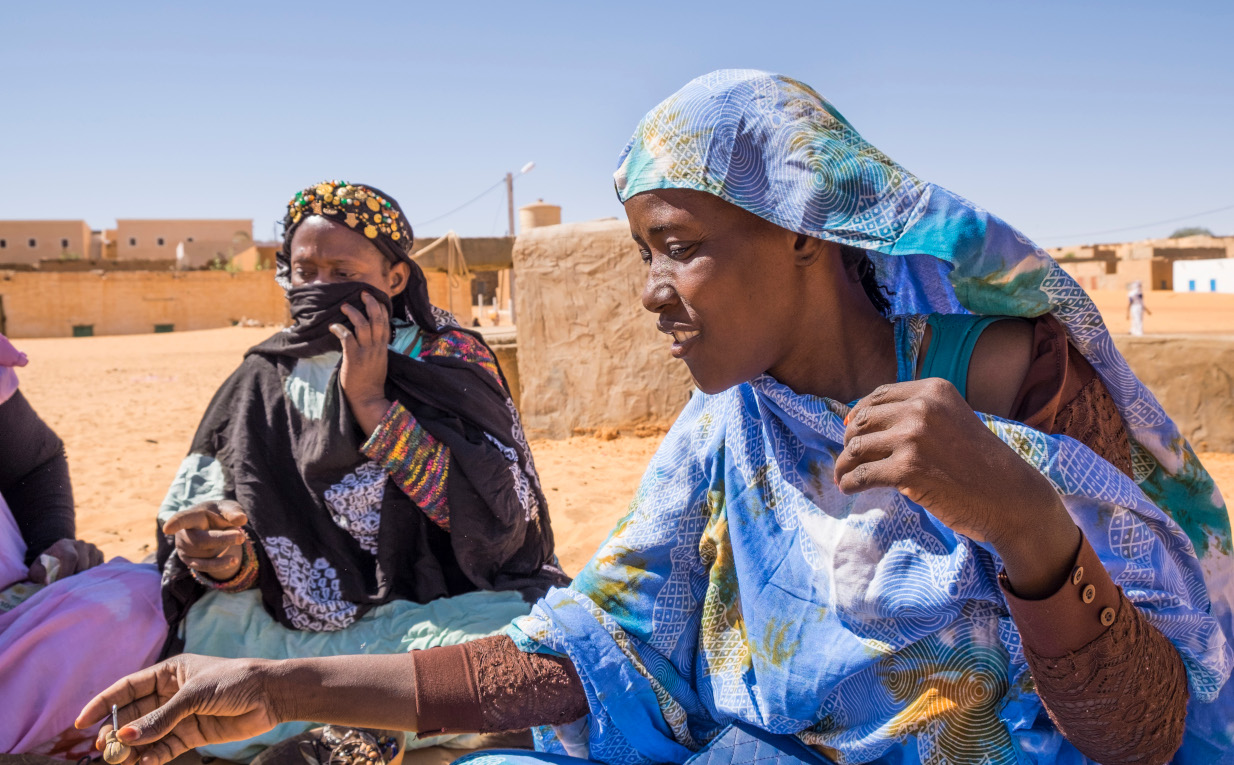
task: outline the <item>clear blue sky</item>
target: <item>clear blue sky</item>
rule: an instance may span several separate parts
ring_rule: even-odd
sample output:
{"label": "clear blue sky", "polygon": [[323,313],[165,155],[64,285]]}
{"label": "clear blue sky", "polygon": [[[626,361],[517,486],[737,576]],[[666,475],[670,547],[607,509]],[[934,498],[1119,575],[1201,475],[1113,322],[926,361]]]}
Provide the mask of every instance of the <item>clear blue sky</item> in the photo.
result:
{"label": "clear blue sky", "polygon": [[[610,181],[616,158],[642,113],[693,77],[716,68],[747,67],[778,71],[808,82],[832,101],[869,140],[918,175],[952,189],[1011,221],[1043,245],[1142,238],[1197,224],[1234,235],[1234,210],[1133,230],[1087,235],[1234,205],[1234,2],[718,2],[337,2],[325,3],[5,2],[0,9],[0,218],[83,218],[98,229],[121,217],[253,217],[257,238],[268,238],[286,200],[297,188],[327,177],[372,183],[399,198],[414,223],[443,214],[532,159],[538,167],[515,184],[518,204],[541,198],[562,205],[567,221],[621,215]],[[501,188],[456,214],[416,228],[422,238],[453,228],[465,236],[501,234],[506,224]]]}

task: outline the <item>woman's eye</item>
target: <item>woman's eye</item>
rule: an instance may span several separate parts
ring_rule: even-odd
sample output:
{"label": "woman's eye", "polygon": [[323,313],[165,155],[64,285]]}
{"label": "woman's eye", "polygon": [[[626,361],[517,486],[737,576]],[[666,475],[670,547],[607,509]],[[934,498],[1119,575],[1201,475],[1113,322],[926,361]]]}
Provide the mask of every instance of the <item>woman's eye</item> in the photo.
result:
{"label": "woman's eye", "polygon": [[649,250],[640,248],[639,252],[642,261],[646,264],[650,264],[652,260],[652,255]]}
{"label": "woman's eye", "polygon": [[692,244],[686,244],[682,245],[673,245],[669,247],[668,252],[669,256],[673,258],[678,259],[686,257],[695,246]]}

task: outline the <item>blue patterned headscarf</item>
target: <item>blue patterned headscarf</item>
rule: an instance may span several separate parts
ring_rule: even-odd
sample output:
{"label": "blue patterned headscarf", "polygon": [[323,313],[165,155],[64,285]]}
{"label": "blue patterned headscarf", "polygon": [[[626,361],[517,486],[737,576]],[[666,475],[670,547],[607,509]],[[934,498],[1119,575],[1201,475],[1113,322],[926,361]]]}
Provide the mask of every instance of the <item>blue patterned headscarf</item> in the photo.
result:
{"label": "blue patterned headscarf", "polygon": [[[842,448],[844,403],[798,394],[766,375],[715,395],[695,394],[658,450],[626,515],[569,589],[554,590],[509,631],[523,649],[569,655],[586,688],[592,714],[576,725],[540,733],[543,747],[611,763],[682,762],[730,722],[740,721],[817,745],[840,763],[1078,763],[1087,761],[1055,730],[1033,689],[1019,638],[995,577],[1001,564],[993,550],[955,533],[894,490],[878,489],[847,498],[833,486],[834,456]],[[882,282],[893,288],[900,378],[911,380],[922,312],[1033,316],[1053,313],[1098,372],[1122,413],[1131,439],[1134,477],[1128,477],[1075,440],[983,414],[988,427],[1054,483],[1068,510],[1125,594],[1177,648],[1186,666],[1192,700],[1181,762],[1214,762],[1230,756],[1234,708],[1231,603],[1234,598],[1230,522],[1216,486],[1155,398],[1129,370],[1087,294],[1039,248],[1005,222],[946,190],[920,180],[872,147],[817,93],[795,80],[756,71],[725,70],[696,79],[651,111],[634,132],[615,177],[620,200],[652,189],[677,188],[708,192],[786,229],[868,250]]]}

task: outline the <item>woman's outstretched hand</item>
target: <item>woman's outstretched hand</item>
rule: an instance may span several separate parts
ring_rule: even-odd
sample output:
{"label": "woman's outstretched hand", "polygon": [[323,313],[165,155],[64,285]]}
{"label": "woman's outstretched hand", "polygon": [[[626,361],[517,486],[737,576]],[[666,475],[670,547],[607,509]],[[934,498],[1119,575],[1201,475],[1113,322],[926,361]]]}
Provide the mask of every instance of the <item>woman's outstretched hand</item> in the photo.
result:
{"label": "woman's outstretched hand", "polygon": [[1080,534],[1051,483],[984,425],[950,381],[933,378],[881,386],[854,406],[847,419],[844,449],[836,460],[835,479],[842,492],[850,494],[878,487],[893,487],[955,531],[976,541],[991,543],[1002,558],[1014,591],[1022,597],[1041,597],[1056,590],[1068,572],[1080,543]]}
{"label": "woman's outstretched hand", "polygon": [[[110,715],[112,705],[117,705],[121,726],[118,736],[121,742],[133,748],[124,764],[161,765],[194,747],[248,738],[266,732],[281,722],[270,693],[270,662],[240,659],[224,659],[185,654],[178,656],[119,680],[88,703],[75,722],[76,728],[85,728]],[[109,719],[100,731],[96,744],[103,751],[106,735],[113,729]]]}

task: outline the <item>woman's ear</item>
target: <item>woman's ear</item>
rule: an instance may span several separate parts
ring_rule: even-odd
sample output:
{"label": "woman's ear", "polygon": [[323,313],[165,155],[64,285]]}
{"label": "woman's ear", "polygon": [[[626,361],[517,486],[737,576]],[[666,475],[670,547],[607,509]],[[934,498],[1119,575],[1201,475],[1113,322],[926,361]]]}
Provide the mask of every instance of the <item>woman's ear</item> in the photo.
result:
{"label": "woman's ear", "polygon": [[410,276],[410,266],[406,263],[400,262],[392,265],[389,276],[391,297],[401,294],[406,289]]}
{"label": "woman's ear", "polygon": [[809,266],[818,261],[825,253],[830,243],[820,239],[802,234],[796,234],[793,247],[796,264],[800,266]]}

